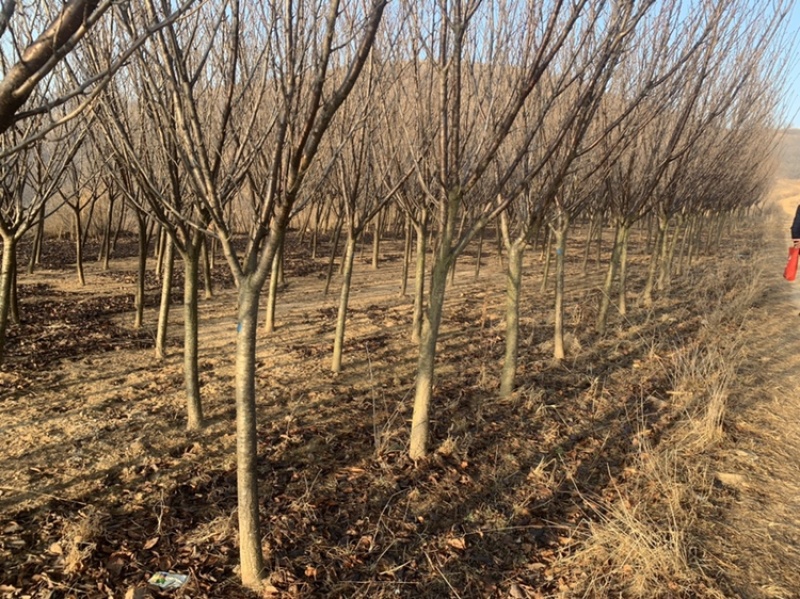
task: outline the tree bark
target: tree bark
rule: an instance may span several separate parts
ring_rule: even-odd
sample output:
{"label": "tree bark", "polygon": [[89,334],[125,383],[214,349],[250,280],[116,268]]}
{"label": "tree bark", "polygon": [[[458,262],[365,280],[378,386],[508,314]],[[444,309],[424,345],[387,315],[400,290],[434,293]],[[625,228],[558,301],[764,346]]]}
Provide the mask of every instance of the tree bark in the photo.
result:
{"label": "tree bark", "polygon": [[83,266],[83,235],[81,219],[81,211],[79,203],[73,207],[75,234],[76,264],[76,272],[79,284],[82,288],[86,284]]}
{"label": "tree bark", "polygon": [[203,426],[203,413],[199,387],[198,356],[198,331],[199,327],[198,308],[198,276],[200,256],[200,233],[195,233],[195,238],[188,242],[183,257],[184,265],[184,375],[187,400],[187,429],[192,430],[200,430]]}
{"label": "tree bark", "polygon": [[5,345],[11,307],[11,292],[16,264],[16,251],[17,239],[12,235],[3,235],[2,260],[0,269],[0,363],[2,363],[5,353]]}
{"label": "tree bark", "polygon": [[568,222],[565,217],[561,226],[554,230],[555,244],[555,294],[554,317],[554,350],[553,357],[556,362],[562,361],[565,356],[563,323],[564,307],[564,294],[565,272],[566,245],[568,226]]}
{"label": "tree bark", "polygon": [[277,295],[279,283],[280,252],[276,252],[272,262],[270,275],[266,310],[265,333],[270,334],[274,332],[275,328],[275,314]]}
{"label": "tree bark", "polygon": [[345,331],[349,298],[356,244],[356,237],[349,231],[345,248],[344,263],[344,269],[339,306],[338,311],[331,370],[335,373],[341,373],[343,348],[345,337]]}
{"label": "tree bark", "polygon": [[401,284],[400,297],[404,297],[407,292],[408,275],[410,268],[410,262],[412,250],[412,229],[410,216],[406,216],[404,231],[404,240],[403,259],[401,279]]}
{"label": "tree bark", "polygon": [[611,258],[608,267],[602,290],[601,301],[600,307],[596,323],[596,331],[601,335],[605,333],[607,327],[608,311],[611,304],[611,292],[616,275],[618,266],[622,232],[622,225],[618,224],[613,245]]}
{"label": "tree bark", "polygon": [[520,300],[522,273],[522,267],[525,245],[523,240],[517,239],[506,247],[508,253],[507,264],[505,352],[500,383],[500,396],[504,398],[508,397],[513,393],[518,361]]}
{"label": "tree bark", "polygon": [[619,257],[619,295],[618,308],[621,315],[623,316],[627,315],[627,266],[628,244],[630,229],[630,225],[624,225],[622,232],[622,237],[620,241],[620,248],[618,253]]}
{"label": "tree bark", "polygon": [[425,279],[426,273],[427,231],[427,215],[423,214],[420,224],[415,225],[416,243],[415,279],[414,300],[412,322],[411,341],[417,343],[420,341],[423,323]]}
{"label": "tree bark", "polygon": [[173,281],[174,265],[174,244],[170,238],[165,249],[165,253],[163,257],[164,262],[162,274],[162,287],[159,311],[155,348],[155,355],[158,360],[163,360],[166,356],[166,345],[170,306],[171,304],[171,293]]}
{"label": "tree bark", "polygon": [[260,587],[264,568],[261,542],[258,491],[258,459],[255,390],[255,371],[256,333],[258,318],[258,301],[260,286],[253,283],[249,276],[240,281],[238,315],[235,375],[235,388],[237,440],[237,488],[240,558],[241,577],[244,586],[255,589]]}
{"label": "tree bark", "polygon": [[147,224],[145,216],[138,212],[136,216],[138,227],[138,256],[137,279],[135,298],[135,315],[134,328],[140,328],[143,323],[143,319],[145,288],[146,267],[148,243]]}

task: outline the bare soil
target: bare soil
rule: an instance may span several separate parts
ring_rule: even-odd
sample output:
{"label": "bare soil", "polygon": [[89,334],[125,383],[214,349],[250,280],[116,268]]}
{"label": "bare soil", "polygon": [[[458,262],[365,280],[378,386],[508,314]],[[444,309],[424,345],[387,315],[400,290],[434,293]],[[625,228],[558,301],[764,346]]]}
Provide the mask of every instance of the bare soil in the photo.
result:
{"label": "bare soil", "polygon": [[[738,262],[756,254],[765,271],[763,290],[743,326],[748,356],[738,376],[724,424],[726,437],[703,457],[716,477],[692,533],[690,559],[704,574],[692,581],[653,588],[652,597],[799,597],[800,434],[798,426],[800,359],[800,296],[781,278],[785,249],[783,229],[766,247],[742,247],[749,231],[724,236],[716,254],[703,257],[649,310],[633,305],[626,316],[613,314],[611,332],[600,338],[593,331],[604,264],[590,260],[588,276],[581,273],[583,231],[577,231],[568,253],[568,360],[552,363],[552,289],[540,292],[543,265],[539,249],[529,251],[518,392],[509,400],[497,400],[497,381],[503,349],[504,284],[500,262],[487,240],[480,277],[474,277],[475,252],[461,259],[451,288],[439,350],[430,458],[415,464],[406,458],[416,351],[410,340],[411,299],[399,296],[400,240],[385,243],[380,269],[373,271],[362,254],[354,277],[343,374],[328,371],[339,290],[323,295],[326,258],[313,259],[295,237],[288,251],[287,286],[279,295],[277,332],[261,338],[257,368],[262,531],[270,576],[265,597],[578,597],[586,571],[566,559],[581,547],[587,525],[632,482],[631,468],[642,456],[642,433],[656,446],[686,413],[674,394],[670,358],[707,326],[708,298],[735,292],[735,279],[710,292],[699,287],[723,256]],[[23,324],[11,327],[7,360],[0,368],[0,597],[254,597],[237,583],[233,378],[236,298],[222,264],[217,264],[215,297],[201,303],[201,385],[208,426],[201,434],[185,432],[180,305],[174,305],[170,355],[160,364],[152,353],[159,283],[150,275],[145,327],[132,330],[134,263],[129,242],[107,273],[88,263],[86,288],[76,286],[68,243],[48,240],[45,268],[19,278]],[[180,591],[161,593],[144,582],[159,569],[191,575]],[[631,258],[630,290],[641,289],[647,261],[641,240]],[[794,203],[800,189],[780,188],[784,202]]]}

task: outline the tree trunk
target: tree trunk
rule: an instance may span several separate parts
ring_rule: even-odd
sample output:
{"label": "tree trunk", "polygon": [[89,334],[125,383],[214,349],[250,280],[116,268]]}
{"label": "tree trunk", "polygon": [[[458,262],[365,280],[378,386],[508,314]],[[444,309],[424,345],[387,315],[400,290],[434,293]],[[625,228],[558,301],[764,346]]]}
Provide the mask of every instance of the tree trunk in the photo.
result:
{"label": "tree trunk", "polygon": [[660,270],[657,282],[657,290],[662,291],[668,287],[670,283],[673,259],[675,250],[681,227],[680,221],[675,224],[673,233],[669,237],[669,241],[667,245],[666,251],[660,264]]}
{"label": "tree trunk", "polygon": [[666,217],[660,217],[658,221],[658,229],[651,253],[650,263],[648,266],[648,274],[642,295],[642,299],[644,306],[650,308],[653,304],[653,294],[658,266],[659,256],[663,249],[666,237],[666,228],[667,224]]}
{"label": "tree trunk", "polygon": [[277,250],[272,262],[270,275],[266,310],[265,333],[270,334],[274,332],[275,328],[275,314],[277,295],[279,283],[280,252]]}
{"label": "tree trunk", "polygon": [[46,207],[44,202],[38,212],[34,239],[27,270],[28,274],[33,274],[35,267],[41,263],[41,256],[44,234],[44,224]]}
{"label": "tree trunk", "polygon": [[427,215],[423,213],[420,224],[415,225],[416,243],[415,277],[414,300],[412,323],[411,341],[415,343],[419,343],[422,330],[423,322],[426,267],[427,239]]}
{"label": "tree trunk", "polygon": [[201,250],[202,254],[204,290],[204,299],[208,300],[213,298],[213,289],[212,270],[210,254],[211,253],[210,246],[211,243],[208,237],[204,236],[202,242]]}
{"label": "tree trunk", "polygon": [[596,323],[596,331],[601,335],[605,333],[607,326],[608,311],[611,303],[611,292],[614,280],[616,276],[619,260],[619,255],[623,228],[621,224],[618,224],[613,245],[611,258],[608,267],[602,290],[601,301],[600,307]]}
{"label": "tree trunk", "polygon": [[618,252],[619,258],[619,297],[618,306],[620,314],[624,317],[627,313],[627,303],[626,299],[627,285],[627,266],[628,242],[630,230],[630,225],[623,226],[622,235],[620,242],[620,248]]}
{"label": "tree trunk", "polygon": [[431,278],[430,300],[426,318],[423,324],[419,346],[415,399],[412,416],[412,423],[409,454],[412,459],[418,459],[426,456],[429,436],[430,407],[432,392],[436,351],[436,346],[443,308],[448,271],[448,264],[445,256],[439,254],[435,262]]}
{"label": "tree trunk", "polygon": [[324,296],[328,294],[333,274],[333,271],[335,263],[335,259],[344,219],[340,216],[337,221],[335,229],[330,257],[328,267],[324,292]]}
{"label": "tree trunk", "polygon": [[348,232],[348,236],[345,249],[344,262],[344,269],[339,306],[338,311],[331,370],[335,373],[341,372],[343,348],[345,337],[345,330],[348,306],[356,244],[356,238],[352,232]]}
{"label": "tree trunk", "polygon": [[406,216],[405,220],[404,235],[403,263],[402,265],[401,284],[400,297],[404,297],[407,293],[408,276],[410,268],[410,262],[412,250],[412,229],[410,216]]}
{"label": "tree trunk", "polygon": [[146,218],[142,214],[137,212],[138,236],[138,256],[137,283],[135,297],[135,315],[134,328],[140,328],[143,323],[143,319],[145,288],[146,267],[148,243],[147,226]]}
{"label": "tree trunk", "polygon": [[553,357],[555,361],[560,362],[565,357],[563,324],[564,302],[565,265],[566,251],[566,245],[568,226],[568,221],[565,217],[560,227],[554,230],[555,244],[555,292],[554,315],[554,352]]}
{"label": "tree trunk", "polygon": [[522,267],[525,245],[524,241],[518,239],[507,246],[508,255],[507,264],[506,317],[505,350],[503,365],[501,373],[500,392],[501,397],[508,397],[513,393],[518,359],[520,298],[522,274]]}
{"label": "tree trunk", "polygon": [[162,287],[156,338],[155,347],[155,355],[158,360],[163,360],[166,356],[166,344],[169,315],[174,268],[174,244],[170,238],[165,249],[163,270],[162,277]]}
{"label": "tree trunk", "polygon": [[374,220],[374,232],[372,248],[372,269],[376,271],[379,267],[380,241],[381,233],[381,225],[382,221],[380,213]]}
{"label": "tree trunk", "polygon": [[16,251],[17,239],[12,235],[7,236],[3,235],[2,260],[0,269],[0,363],[2,363],[5,353],[5,344],[11,308],[11,294],[14,275],[16,268]]}
{"label": "tree trunk", "polygon": [[476,260],[474,275],[474,278],[479,278],[481,269],[482,255],[483,242],[485,230],[481,229],[478,240]]}
{"label": "tree trunk", "polygon": [[83,266],[83,234],[81,220],[81,213],[80,206],[73,207],[75,234],[76,264],[76,272],[79,284],[82,288],[86,284]]}
{"label": "tree trunk", "polygon": [[543,247],[543,251],[545,262],[540,290],[541,294],[546,292],[549,277],[549,273],[551,264],[552,250],[552,232],[548,229],[545,243]]}
{"label": "tree trunk", "polygon": [[97,261],[101,263],[101,267],[103,271],[107,271],[109,267],[109,257],[111,242],[113,227],[113,210],[115,203],[113,195],[108,198],[108,205],[106,217],[106,223],[103,232]]}
{"label": "tree trunk", "polygon": [[442,316],[448,272],[454,257],[451,246],[455,229],[456,213],[461,201],[460,193],[450,192],[446,204],[441,207],[447,217],[440,219],[442,226],[440,243],[432,269],[429,305],[426,318],[423,324],[420,340],[411,433],[410,438],[409,455],[413,460],[426,456],[429,436],[430,408],[432,393],[437,340]]}
{"label": "tree trunk", "polygon": [[239,295],[235,374],[235,389],[237,440],[237,491],[241,577],[243,585],[257,590],[261,585],[264,567],[260,531],[258,480],[258,459],[255,390],[256,333],[258,318],[258,300],[261,286],[254,284],[251,277],[240,280]]}
{"label": "tree trunk", "polygon": [[198,358],[198,331],[199,327],[198,308],[198,279],[200,256],[200,233],[195,233],[194,239],[188,242],[183,258],[184,263],[184,374],[187,399],[187,429],[192,430],[200,430],[203,426],[203,416],[199,385]]}

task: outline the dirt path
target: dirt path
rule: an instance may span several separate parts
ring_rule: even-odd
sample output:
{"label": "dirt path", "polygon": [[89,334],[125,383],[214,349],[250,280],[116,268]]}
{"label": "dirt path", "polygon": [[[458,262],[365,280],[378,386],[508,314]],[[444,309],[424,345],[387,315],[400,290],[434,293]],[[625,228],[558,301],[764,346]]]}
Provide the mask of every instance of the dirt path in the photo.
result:
{"label": "dirt path", "polygon": [[[800,598],[800,425],[800,283],[788,284],[779,277],[785,259],[784,230],[779,230],[769,250],[765,278],[769,285],[763,304],[756,306],[745,332],[747,358],[740,379],[738,392],[732,395],[728,418],[727,443],[718,454],[718,477],[730,493],[729,510],[715,527],[716,540],[712,547],[712,553],[729,579],[731,596],[750,598]],[[800,181],[779,183],[776,190],[777,198],[786,215],[783,219],[787,230],[800,199]]]}

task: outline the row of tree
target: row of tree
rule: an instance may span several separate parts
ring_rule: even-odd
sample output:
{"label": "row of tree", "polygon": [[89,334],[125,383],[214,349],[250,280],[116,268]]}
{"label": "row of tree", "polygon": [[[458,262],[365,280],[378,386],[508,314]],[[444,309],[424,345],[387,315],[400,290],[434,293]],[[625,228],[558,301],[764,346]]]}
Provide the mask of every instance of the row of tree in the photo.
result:
{"label": "row of tree", "polygon": [[0,358],[12,309],[18,241],[63,205],[75,215],[79,251],[82,212],[104,197],[109,228],[123,209],[136,218],[141,240],[137,321],[140,325],[149,223],[158,223],[164,242],[159,244],[164,286],[156,351],[163,355],[174,247],[184,265],[184,359],[189,429],[202,428],[203,416],[198,377],[198,281],[203,255],[215,243],[223,254],[237,287],[236,408],[241,575],[245,585],[259,587],[263,569],[258,504],[255,370],[260,298],[270,280],[267,333],[271,331],[285,236],[292,222],[317,228],[334,219],[336,239],[344,231],[343,278],[331,368],[340,371],[355,247],[370,226],[377,241],[390,216],[403,219],[406,269],[416,237],[413,336],[419,347],[409,454],[416,460],[427,454],[436,351],[448,280],[460,255],[492,225],[498,229],[507,260],[506,346],[499,393],[513,394],[518,357],[522,264],[526,249],[546,232],[553,246],[555,290],[555,360],[563,359],[564,259],[571,225],[588,222],[592,238],[613,225],[614,240],[595,327],[604,333],[616,282],[619,311],[626,313],[626,255],[630,230],[645,219],[657,223],[649,273],[642,297],[645,306],[667,285],[676,251],[691,253],[699,231],[760,201],[771,174],[781,77],[788,56],[783,23],[790,0],[778,0],[767,10],[755,1],[589,0],[530,2],[519,0],[331,0],[159,2],[69,2],[60,13],[16,13],[14,0],[3,4],[0,32],[14,36],[15,43],[2,46],[6,76],[0,85],[2,272],[0,276]]}

